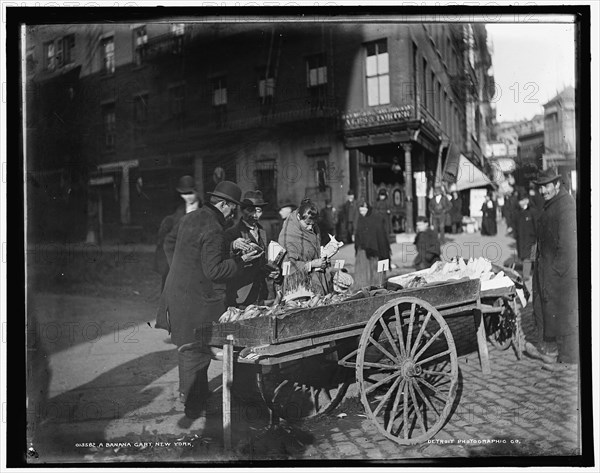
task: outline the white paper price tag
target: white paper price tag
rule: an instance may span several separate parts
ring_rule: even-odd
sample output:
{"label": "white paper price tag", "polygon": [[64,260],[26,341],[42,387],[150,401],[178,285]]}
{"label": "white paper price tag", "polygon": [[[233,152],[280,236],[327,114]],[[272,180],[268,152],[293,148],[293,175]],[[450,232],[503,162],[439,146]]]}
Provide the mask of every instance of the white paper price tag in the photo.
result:
{"label": "white paper price tag", "polygon": [[344,267],[345,261],[346,260],[335,260],[334,263],[334,268],[337,269],[342,269]]}
{"label": "white paper price tag", "polygon": [[291,265],[289,261],[285,262],[283,262],[282,267],[282,275],[285,276],[289,275],[290,273],[290,269]]}
{"label": "white paper price tag", "polygon": [[384,260],[382,260],[378,261],[378,267],[377,271],[380,272],[388,271],[389,269],[389,264],[390,260],[388,259]]}

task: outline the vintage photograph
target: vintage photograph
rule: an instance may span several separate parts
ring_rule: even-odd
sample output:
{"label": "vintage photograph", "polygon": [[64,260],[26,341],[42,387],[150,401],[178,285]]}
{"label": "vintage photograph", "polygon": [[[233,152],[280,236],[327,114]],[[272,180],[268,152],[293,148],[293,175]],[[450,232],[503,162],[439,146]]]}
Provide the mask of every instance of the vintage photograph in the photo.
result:
{"label": "vintage photograph", "polygon": [[591,465],[591,290],[578,282],[583,270],[578,245],[590,239],[589,71],[582,76],[581,51],[589,51],[588,6],[559,10],[453,10],[403,7],[346,12],[342,9],[273,10],[216,9],[89,9],[20,21],[22,125],[22,155],[24,208],[26,325],[26,463],[33,466],[143,463],[202,467],[284,463],[289,466],[356,464],[391,466],[459,461],[466,465]]}

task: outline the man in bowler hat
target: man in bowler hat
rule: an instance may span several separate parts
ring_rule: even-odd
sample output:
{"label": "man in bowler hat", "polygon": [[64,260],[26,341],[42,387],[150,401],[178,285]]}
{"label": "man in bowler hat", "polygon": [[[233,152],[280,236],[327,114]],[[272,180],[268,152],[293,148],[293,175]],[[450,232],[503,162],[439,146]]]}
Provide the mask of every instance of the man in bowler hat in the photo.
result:
{"label": "man in bowler hat", "polygon": [[207,372],[213,354],[207,343],[210,333],[200,331],[200,340],[195,337],[195,329],[210,325],[220,317],[225,310],[225,283],[237,274],[257,253],[250,244],[240,238],[232,243],[233,248],[242,252],[231,257],[230,246],[226,242],[224,229],[228,220],[232,218],[240,202],[241,190],[235,183],[222,180],[210,194],[210,200],[203,207],[181,218],[171,266],[160,301],[157,316],[156,327],[169,330],[172,342],[178,346],[178,359],[181,397],[185,399],[185,414],[190,420],[202,416],[209,393]]}
{"label": "man in bowler hat", "polygon": [[529,354],[544,361],[543,368],[552,371],[561,371],[576,367],[579,361],[578,312],[577,235],[576,207],[575,201],[563,188],[560,180],[561,176],[553,167],[541,172],[535,182],[544,200],[543,208],[538,220],[536,231],[537,236],[533,280],[533,307],[538,333],[538,348],[527,341],[525,348]]}

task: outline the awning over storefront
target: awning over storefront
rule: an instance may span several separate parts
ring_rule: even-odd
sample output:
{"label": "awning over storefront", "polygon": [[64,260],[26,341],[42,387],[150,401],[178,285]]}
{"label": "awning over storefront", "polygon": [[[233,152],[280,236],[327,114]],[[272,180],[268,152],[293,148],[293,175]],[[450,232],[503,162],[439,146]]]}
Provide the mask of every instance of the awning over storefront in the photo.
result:
{"label": "awning over storefront", "polygon": [[480,168],[479,168],[464,155],[456,151],[455,146],[451,144],[448,153],[443,175],[445,181],[455,184],[457,192],[459,191],[471,188],[483,187],[495,184],[483,172]]}

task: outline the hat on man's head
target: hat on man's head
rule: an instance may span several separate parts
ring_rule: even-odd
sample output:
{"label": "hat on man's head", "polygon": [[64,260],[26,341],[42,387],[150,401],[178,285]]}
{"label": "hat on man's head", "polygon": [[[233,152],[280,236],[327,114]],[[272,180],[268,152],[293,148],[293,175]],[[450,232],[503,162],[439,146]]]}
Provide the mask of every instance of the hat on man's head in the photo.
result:
{"label": "hat on man's head", "polygon": [[351,189],[350,188],[347,192],[347,195],[355,195],[354,191]]}
{"label": "hat on man's head", "polygon": [[557,180],[562,176],[556,172],[556,168],[552,167],[545,170],[540,171],[536,180],[534,181],[536,185],[544,185]]}
{"label": "hat on man's head", "polygon": [[418,216],[416,222],[419,223],[421,222],[428,223],[428,221],[427,217],[423,216]]}
{"label": "hat on man's head", "polygon": [[254,191],[249,191],[245,193],[242,202],[242,206],[247,207],[263,207],[269,204],[263,200],[263,194],[259,189]]}
{"label": "hat on man's head", "polygon": [[193,177],[189,175],[185,175],[180,178],[178,184],[176,188],[177,192],[181,194],[191,193],[196,191],[195,186],[195,181]]}
{"label": "hat on man's head", "polygon": [[229,181],[222,181],[218,183],[213,192],[207,192],[207,194],[230,201],[234,203],[239,205],[243,205],[240,201],[242,192],[239,186],[233,182]]}
{"label": "hat on man's head", "polygon": [[278,210],[282,210],[280,209],[287,207],[291,207],[294,211],[298,206],[294,203],[293,203],[291,199],[287,198],[285,199],[284,199],[279,203]]}

